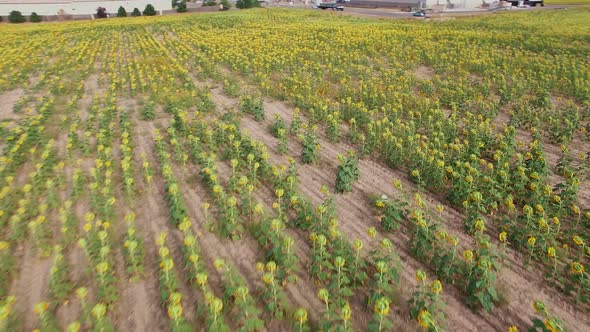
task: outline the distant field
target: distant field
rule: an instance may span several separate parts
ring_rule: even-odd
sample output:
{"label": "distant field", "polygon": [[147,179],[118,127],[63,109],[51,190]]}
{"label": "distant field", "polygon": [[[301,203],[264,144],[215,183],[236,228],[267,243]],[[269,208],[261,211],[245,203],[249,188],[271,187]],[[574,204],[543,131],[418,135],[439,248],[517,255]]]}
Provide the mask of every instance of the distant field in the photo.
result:
{"label": "distant field", "polygon": [[251,10],[39,24],[0,24],[0,332],[41,331],[259,332],[264,331],[389,332],[502,331],[569,332],[590,331],[590,26],[590,7],[561,10],[517,10],[444,21],[366,19],[329,11],[260,8]]}
{"label": "distant field", "polygon": [[566,5],[564,4],[571,5],[590,5],[590,0],[549,0],[545,2],[547,3],[545,4],[558,5]]}

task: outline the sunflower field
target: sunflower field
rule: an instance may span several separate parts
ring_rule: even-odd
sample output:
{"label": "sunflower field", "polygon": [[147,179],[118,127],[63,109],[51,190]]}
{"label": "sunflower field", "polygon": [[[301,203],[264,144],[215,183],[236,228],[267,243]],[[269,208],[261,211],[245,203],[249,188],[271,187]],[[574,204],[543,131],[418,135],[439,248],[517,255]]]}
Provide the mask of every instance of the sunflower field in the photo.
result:
{"label": "sunflower field", "polygon": [[0,331],[574,331],[590,331],[590,10],[584,8],[504,13],[445,21],[377,20],[315,11],[260,8],[248,11],[13,26],[0,24],[0,261]]}

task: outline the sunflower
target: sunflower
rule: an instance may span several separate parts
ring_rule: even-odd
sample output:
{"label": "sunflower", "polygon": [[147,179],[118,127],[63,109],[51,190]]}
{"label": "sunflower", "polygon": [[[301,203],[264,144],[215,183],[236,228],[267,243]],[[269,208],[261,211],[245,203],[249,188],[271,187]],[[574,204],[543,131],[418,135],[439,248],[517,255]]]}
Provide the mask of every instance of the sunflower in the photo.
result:
{"label": "sunflower", "polygon": [[222,270],[225,265],[225,262],[221,259],[215,259],[214,264],[215,269],[219,271]]}
{"label": "sunflower", "polygon": [[564,330],[560,323],[557,319],[553,318],[549,318],[544,321],[545,328],[550,332],[560,332],[564,331]]}
{"label": "sunflower", "polygon": [[272,274],[275,270],[276,272],[277,267],[276,263],[273,261],[269,261],[268,263],[267,261],[266,267],[267,271],[271,272]]}
{"label": "sunflower", "polygon": [[174,264],[173,260],[172,260],[168,258],[168,259],[163,260],[160,264],[161,269],[165,272],[167,272],[171,270],[174,266]]}
{"label": "sunflower", "polygon": [[499,241],[503,243],[505,243],[507,239],[507,234],[504,230],[503,232],[501,232],[498,236]]}
{"label": "sunflower", "polygon": [[417,318],[419,325],[425,329],[426,329],[430,328],[433,322],[432,321],[432,317],[430,313],[426,310],[421,310],[418,315]]}
{"label": "sunflower", "polygon": [[529,237],[527,241],[527,244],[529,247],[533,247],[534,246],[536,242],[536,238],[534,237]]}
{"label": "sunflower", "polygon": [[177,320],[181,318],[182,316],[182,312],[183,310],[181,305],[177,304],[173,304],[168,307],[168,314],[169,318],[173,320]]}
{"label": "sunflower", "polygon": [[76,332],[80,331],[81,325],[78,321],[75,321],[68,325],[68,326],[66,330],[68,332]]}
{"label": "sunflower", "polygon": [[374,308],[374,312],[380,316],[384,316],[388,315],[390,308],[390,301],[386,298],[384,297],[380,297],[375,303]]}
{"label": "sunflower", "polygon": [[574,214],[580,215],[581,212],[579,207],[577,205],[573,205],[572,204],[571,209]]}
{"label": "sunflower", "polygon": [[548,314],[547,308],[543,302],[539,300],[537,300],[533,302],[533,307],[538,314],[544,317],[546,317]]}
{"label": "sunflower", "polygon": [[296,310],[294,314],[294,318],[301,323],[303,323],[307,321],[308,319],[308,314],[306,310],[302,308],[300,308]]}
{"label": "sunflower", "polygon": [[173,304],[178,304],[181,302],[182,298],[182,294],[178,292],[174,292],[169,295],[169,302]]}
{"label": "sunflower", "polygon": [[37,303],[34,307],[34,311],[35,313],[40,315],[44,313],[49,307],[49,303],[47,302],[39,302],[41,303]]}
{"label": "sunflower", "polygon": [[426,275],[423,271],[419,270],[417,270],[415,276],[417,281],[420,282],[424,282],[426,279]]}
{"label": "sunflower", "polygon": [[345,303],[341,310],[341,318],[345,321],[346,321],[350,320],[352,315],[352,311],[348,302],[345,302]]}
{"label": "sunflower", "polygon": [[581,263],[577,262],[572,262],[570,266],[571,272],[575,275],[583,275],[585,270],[583,265]]}
{"label": "sunflower", "polygon": [[463,256],[466,261],[472,261],[472,260],[474,256],[473,252],[471,250],[467,250],[463,252]]}
{"label": "sunflower", "polygon": [[358,239],[356,239],[353,244],[353,245],[356,250],[360,250],[362,249],[364,245],[362,240]]}
{"label": "sunflower", "polygon": [[547,255],[551,258],[555,258],[556,256],[556,251],[554,247],[549,247],[547,250]]}
{"label": "sunflower", "polygon": [[484,232],[486,230],[485,223],[482,219],[479,219],[475,221],[475,229],[480,232]]}
{"label": "sunflower", "polygon": [[431,287],[430,287],[432,292],[437,295],[442,292],[443,288],[441,282],[438,280],[436,280],[432,282]]}

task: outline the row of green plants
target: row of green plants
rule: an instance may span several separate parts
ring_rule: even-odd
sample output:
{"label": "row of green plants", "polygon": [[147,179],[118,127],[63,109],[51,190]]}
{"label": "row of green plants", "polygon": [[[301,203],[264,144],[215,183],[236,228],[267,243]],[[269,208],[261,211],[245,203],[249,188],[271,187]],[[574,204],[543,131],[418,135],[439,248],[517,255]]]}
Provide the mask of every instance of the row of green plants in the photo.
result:
{"label": "row of green plants", "polygon": [[[258,178],[260,154],[246,153],[254,148],[250,142],[241,138],[234,125],[224,122],[215,123],[212,128],[208,128],[205,122],[198,121],[179,124],[180,119],[176,117],[168,131],[169,141],[179,148],[185,139],[192,157],[192,161],[199,166],[202,181],[209,190],[217,209],[217,225],[210,228],[224,238],[235,238],[236,234],[242,234],[247,230],[254,236],[266,253],[267,264],[273,277],[267,274],[263,280],[269,296],[264,296],[265,307],[272,318],[283,319],[287,308],[286,299],[282,289],[289,281],[294,282],[297,262],[294,249],[294,241],[283,233],[282,217],[280,207],[276,205],[278,219],[273,219],[265,214],[263,205],[257,202],[254,195],[258,184]],[[231,169],[227,183],[224,187],[216,171],[217,153],[228,159]],[[207,202],[204,211],[209,217],[210,206]],[[242,224],[247,221],[251,224],[247,229]],[[176,136],[177,132],[183,134],[184,138]],[[219,149],[226,145],[228,150]],[[232,233],[236,228],[240,233]],[[193,131],[186,130],[191,127]],[[240,170],[244,170],[243,176]]]}
{"label": "row of green plants", "polygon": [[[171,222],[176,222],[172,212],[184,211],[180,223],[174,224],[184,233],[183,246],[183,254],[187,281],[199,291],[204,301],[198,306],[197,314],[203,317],[208,330],[229,331],[225,316],[228,312],[227,306],[231,306],[230,297],[235,294],[225,295],[223,299],[216,296],[208,283],[209,273],[203,263],[197,241],[197,237],[193,234],[191,224],[186,209],[179,209],[174,207],[175,202],[183,201],[182,194],[178,196],[169,196],[171,216]],[[234,301],[239,311],[242,318],[239,325],[242,331],[254,331],[264,326],[264,322],[259,318],[260,314],[252,298],[248,299],[249,290],[246,286],[241,285],[242,296]],[[156,150],[160,160],[162,172],[168,184],[175,184],[174,175],[172,170],[171,155],[167,153],[162,136],[156,132]],[[215,260],[214,265],[219,272],[229,268],[222,260]],[[175,130],[171,127],[168,131],[168,142],[181,138],[175,136]],[[209,215],[209,206],[204,206],[207,220],[213,219],[214,215]],[[222,187],[216,183],[217,190],[212,190],[213,195],[221,193]],[[215,180],[216,174],[211,171],[203,173],[205,177],[212,176]],[[233,269],[231,278],[235,281],[239,276]],[[235,205],[231,204],[225,208],[234,209]],[[217,218],[223,218],[223,215],[218,215]]]}

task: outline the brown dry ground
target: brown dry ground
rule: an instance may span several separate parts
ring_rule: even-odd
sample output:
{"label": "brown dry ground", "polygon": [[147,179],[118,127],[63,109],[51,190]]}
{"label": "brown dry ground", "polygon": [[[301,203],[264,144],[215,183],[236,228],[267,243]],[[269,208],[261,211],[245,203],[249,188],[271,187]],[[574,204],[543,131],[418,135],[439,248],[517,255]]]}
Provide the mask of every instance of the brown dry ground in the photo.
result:
{"label": "brown dry ground", "polygon": [[17,116],[13,113],[13,107],[23,95],[25,91],[22,89],[17,89],[9,91],[0,94],[0,121],[9,120],[13,119]]}
{"label": "brown dry ground", "polygon": [[[164,196],[164,183],[157,168],[158,163],[154,153],[154,128],[167,128],[168,116],[160,113],[154,122],[140,120],[139,107],[131,100],[120,105],[131,117],[136,169],[141,167],[141,155],[145,154],[155,173],[153,184],[148,185],[137,175],[137,197],[132,206],[125,205],[121,192],[116,193],[120,219],[129,210],[136,211],[138,233],[146,244],[145,275],[138,281],[129,281],[124,272],[120,239],[115,244],[115,259],[120,297],[109,316],[119,331],[164,331],[168,329],[168,318],[164,307],[159,304],[157,247],[155,243],[156,236],[163,231],[168,232],[168,246],[174,259],[182,293],[185,316],[195,324],[202,326],[202,321],[194,319],[197,306],[204,300],[184,278],[181,263],[182,234],[169,222]],[[504,300],[492,313],[474,312],[467,308],[460,290],[451,285],[445,285],[443,298],[446,303],[447,323],[451,331],[505,331],[511,325],[527,326],[534,313],[531,303],[535,300],[541,300],[548,304],[552,312],[563,320],[570,331],[590,331],[590,317],[544,281],[535,267],[524,267],[522,254],[508,249],[506,255],[508,263],[499,274],[498,287]],[[238,241],[225,240],[207,231],[205,217],[201,205],[211,199],[198,179],[196,166],[189,164],[185,166],[176,165],[174,170],[188,206],[188,212],[193,222],[193,232],[200,234],[199,241],[204,261],[210,274],[209,282],[217,296],[221,295],[221,277],[213,268],[213,260],[220,258],[235,266],[246,280],[253,294],[262,284],[254,265],[263,259],[263,252],[252,237],[248,235]],[[291,137],[287,155],[275,154],[277,142],[268,129],[276,113],[289,125],[295,109],[284,102],[266,99],[264,104],[267,120],[259,124],[247,115],[241,119],[241,129],[268,147],[271,164],[286,164],[289,156],[297,161],[299,174],[299,191],[316,205],[323,200],[320,185],[326,185],[333,190],[338,163],[337,156],[353,148],[345,143],[332,143],[320,134],[320,159],[315,165],[304,165],[300,163],[301,144]],[[354,184],[352,193],[337,196],[337,209],[342,233],[351,241],[361,239],[372,247],[378,242],[367,237],[367,228],[379,226],[369,203],[369,195],[375,194],[395,197],[400,194],[391,184],[393,179],[400,179],[408,196],[417,191],[404,172],[388,168],[369,156],[359,162],[361,178]],[[47,298],[49,270],[52,262],[52,258],[40,258],[28,243],[16,249],[17,271],[9,292],[18,298],[15,306],[23,331],[30,331],[37,326],[37,318],[32,311],[33,306]],[[387,237],[393,242],[404,265],[398,303],[394,308],[396,330],[411,331],[416,329],[416,324],[408,319],[406,302],[416,284],[414,274],[417,269],[425,270],[434,278],[432,270],[408,254],[408,235],[401,231],[391,234],[379,234],[377,240]],[[309,252],[304,231],[286,230],[295,239],[299,260],[298,281],[286,288],[289,305],[307,308],[312,322],[317,322],[322,306],[316,295],[319,287],[308,276]],[[71,276],[75,286],[88,286],[92,295],[94,286],[88,273],[88,262],[82,251],[75,245],[65,250],[66,258],[71,266]],[[433,194],[422,194],[429,205],[445,204],[445,227],[460,239],[463,246],[474,241],[463,232],[462,213],[448,206],[444,200]],[[68,302],[58,304],[56,316],[62,328],[79,317],[80,303],[73,295]],[[364,330],[371,317],[371,310],[364,307],[364,294],[357,294],[350,300],[354,310],[353,323],[358,330]],[[16,90],[0,95],[0,120],[15,118],[11,108],[26,91]],[[238,100],[224,95],[220,87],[211,82],[212,93],[218,112],[237,108]],[[561,154],[559,147],[545,143],[548,159],[553,166]],[[273,196],[271,188],[261,188],[256,197],[269,207]],[[86,95],[91,96],[101,90],[95,75],[87,80]],[[86,198],[75,204],[76,215],[82,220],[90,205]],[[582,182],[580,195],[582,203],[590,201],[590,181]],[[268,331],[283,331],[289,326],[283,322],[269,322]],[[428,79],[434,74],[430,68],[421,67],[415,72],[419,78]],[[79,102],[81,120],[86,121],[86,109],[90,102],[90,97]],[[218,169],[223,180],[227,181],[230,166],[220,161]],[[123,222],[115,226],[118,234],[123,234],[125,230]],[[527,132],[519,132],[519,139],[527,143]],[[58,234],[58,221],[54,220],[54,232]],[[73,165],[68,165],[65,172],[71,174]],[[84,158],[84,163],[89,165],[93,158]],[[57,137],[60,147],[66,139]],[[60,194],[67,200],[69,190]],[[232,327],[231,317],[225,317]]]}

